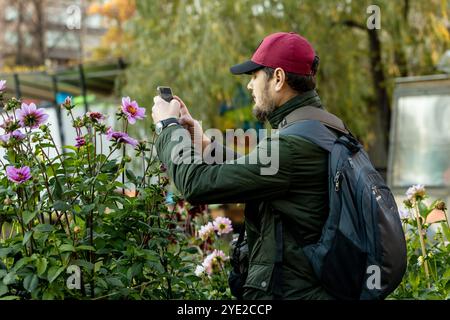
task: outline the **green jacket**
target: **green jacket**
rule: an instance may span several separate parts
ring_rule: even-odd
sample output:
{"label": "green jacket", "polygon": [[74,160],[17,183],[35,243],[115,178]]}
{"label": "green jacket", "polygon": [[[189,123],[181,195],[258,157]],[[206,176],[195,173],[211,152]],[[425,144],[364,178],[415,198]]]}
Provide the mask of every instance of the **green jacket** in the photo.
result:
{"label": "green jacket", "polygon": [[[283,227],[283,246],[282,291],[284,299],[327,299],[331,298],[322,288],[302,250],[302,246],[318,241],[328,213],[328,153],[315,145],[297,136],[288,136],[268,137],[262,140],[254,150],[238,163],[238,159],[219,164],[207,164],[201,161],[192,164],[173,162],[170,155],[175,152],[178,141],[172,141],[172,135],[176,130],[183,131],[189,136],[181,126],[175,125],[163,130],[156,142],[156,147],[160,160],[167,166],[169,175],[177,188],[190,203],[246,203],[245,215],[247,236],[249,247],[250,263],[248,276],[245,286],[244,299],[272,299],[274,261],[276,252],[275,231],[275,218],[273,210],[280,216]],[[268,119],[272,127],[276,129],[285,116],[297,108],[307,105],[321,107],[320,99],[315,91],[310,91],[291,99],[272,113]],[[272,142],[278,142],[279,150],[279,168],[275,175],[261,175],[261,168],[270,166],[248,161],[253,153],[266,149],[271,150]],[[184,157],[193,156],[186,151]]]}

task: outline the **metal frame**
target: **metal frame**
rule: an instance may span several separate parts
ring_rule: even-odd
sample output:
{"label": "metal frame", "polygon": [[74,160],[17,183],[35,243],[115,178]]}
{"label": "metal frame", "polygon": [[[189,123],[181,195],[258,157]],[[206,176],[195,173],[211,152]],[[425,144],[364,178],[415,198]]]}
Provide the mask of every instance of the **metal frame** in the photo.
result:
{"label": "metal frame", "polygon": [[[0,79],[12,77],[14,84],[14,89],[6,90],[13,93],[18,99],[27,98],[33,98],[49,101],[56,110],[57,120],[59,129],[61,144],[65,146],[65,135],[62,129],[62,111],[57,102],[57,94],[60,89],[64,92],[75,95],[81,95],[83,98],[85,112],[89,112],[89,106],[87,98],[88,91],[97,94],[110,96],[114,91],[114,82],[116,77],[124,72],[127,65],[120,57],[118,60],[110,61],[103,61],[99,63],[87,64],[79,64],[75,67],[69,67],[61,68],[52,72],[33,71],[24,73],[0,74]],[[28,96],[26,88],[31,88],[32,94]],[[93,79],[101,79],[96,82]],[[26,79],[26,77],[31,77],[31,79]]]}
{"label": "metal frame", "polygon": [[[429,76],[397,78],[396,81],[396,87],[393,96],[393,109],[391,121],[390,139],[389,146],[388,159],[387,182],[394,192],[400,192],[404,191],[404,187],[397,186],[393,186],[393,175],[394,153],[393,151],[397,137],[398,136],[396,130],[399,128],[394,125],[397,123],[398,115],[398,102],[400,97],[411,96],[421,96],[429,94],[450,94],[449,86],[444,85],[446,81],[450,85],[450,75],[431,75]],[[444,197],[450,195],[450,186],[446,187],[430,187],[426,188],[431,190],[435,195]],[[414,84],[418,84],[423,81],[423,85],[419,86],[414,86]],[[442,81],[442,85],[438,83]]]}

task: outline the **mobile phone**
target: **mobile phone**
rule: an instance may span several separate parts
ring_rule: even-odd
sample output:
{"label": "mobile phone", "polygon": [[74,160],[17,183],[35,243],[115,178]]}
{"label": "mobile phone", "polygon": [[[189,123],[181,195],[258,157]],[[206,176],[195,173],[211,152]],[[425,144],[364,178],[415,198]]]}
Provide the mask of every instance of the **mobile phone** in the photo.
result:
{"label": "mobile phone", "polygon": [[170,87],[158,86],[157,89],[159,96],[166,101],[169,102],[173,99],[172,91]]}

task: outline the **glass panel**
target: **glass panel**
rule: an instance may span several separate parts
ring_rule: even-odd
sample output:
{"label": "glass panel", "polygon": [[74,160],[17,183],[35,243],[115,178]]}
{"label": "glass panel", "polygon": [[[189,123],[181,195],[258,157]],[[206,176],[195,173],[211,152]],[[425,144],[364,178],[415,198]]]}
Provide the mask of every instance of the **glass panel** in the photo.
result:
{"label": "glass panel", "polygon": [[405,187],[419,183],[429,186],[450,186],[450,95],[430,95],[428,96],[417,96],[401,97],[398,101],[397,118],[394,130],[396,130],[396,135],[393,147],[393,186]]}

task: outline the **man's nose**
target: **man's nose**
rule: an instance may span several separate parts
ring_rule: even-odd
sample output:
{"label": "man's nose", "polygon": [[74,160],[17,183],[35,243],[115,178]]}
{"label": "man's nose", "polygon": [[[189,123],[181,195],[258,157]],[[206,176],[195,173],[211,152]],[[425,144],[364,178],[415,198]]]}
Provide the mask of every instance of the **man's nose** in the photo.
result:
{"label": "man's nose", "polygon": [[247,85],[247,89],[250,91],[254,90],[253,89],[253,85],[252,87],[253,78],[252,81],[251,79]]}

